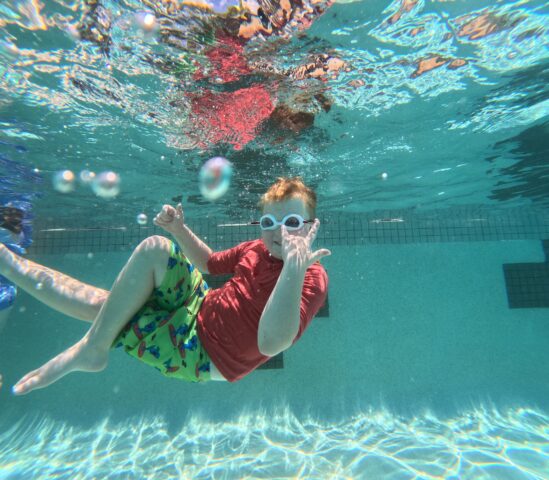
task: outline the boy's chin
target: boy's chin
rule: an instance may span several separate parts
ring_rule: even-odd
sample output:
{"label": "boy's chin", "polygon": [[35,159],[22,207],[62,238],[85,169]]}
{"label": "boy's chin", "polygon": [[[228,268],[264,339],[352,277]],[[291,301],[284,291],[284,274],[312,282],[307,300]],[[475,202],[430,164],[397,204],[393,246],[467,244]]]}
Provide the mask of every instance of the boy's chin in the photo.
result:
{"label": "boy's chin", "polygon": [[269,252],[271,256],[277,259],[282,259],[280,252],[279,252],[277,248],[275,252],[275,249],[269,249]]}

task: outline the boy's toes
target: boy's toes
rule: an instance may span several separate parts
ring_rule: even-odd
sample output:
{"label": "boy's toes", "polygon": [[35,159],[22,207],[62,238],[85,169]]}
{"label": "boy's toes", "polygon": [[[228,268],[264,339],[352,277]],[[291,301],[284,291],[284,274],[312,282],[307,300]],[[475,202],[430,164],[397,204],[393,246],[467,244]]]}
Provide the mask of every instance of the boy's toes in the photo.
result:
{"label": "boy's toes", "polygon": [[39,378],[38,374],[38,370],[36,370],[31,372],[26,375],[16,384],[12,387],[12,391],[15,395],[19,395],[27,393],[31,391],[35,386],[38,382]]}
{"label": "boy's toes", "polygon": [[29,372],[21,378],[17,384],[20,384],[25,382],[25,381],[38,373],[38,369],[37,369],[30,372]]}

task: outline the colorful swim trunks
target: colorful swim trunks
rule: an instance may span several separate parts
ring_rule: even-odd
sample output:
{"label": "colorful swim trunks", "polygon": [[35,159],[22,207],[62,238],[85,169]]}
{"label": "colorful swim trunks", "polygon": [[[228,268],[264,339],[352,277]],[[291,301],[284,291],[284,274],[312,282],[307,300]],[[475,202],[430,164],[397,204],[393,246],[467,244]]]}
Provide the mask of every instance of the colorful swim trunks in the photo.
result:
{"label": "colorful swim trunks", "polygon": [[126,353],[155,368],[166,376],[192,382],[201,382],[210,380],[210,358],[201,344],[197,334],[196,318],[209,287],[203,279],[200,271],[191,264],[175,243],[171,241],[171,251],[165,276],[160,286],[154,289],[148,300],[132,318],[120,333],[113,343],[113,348],[123,347]]}

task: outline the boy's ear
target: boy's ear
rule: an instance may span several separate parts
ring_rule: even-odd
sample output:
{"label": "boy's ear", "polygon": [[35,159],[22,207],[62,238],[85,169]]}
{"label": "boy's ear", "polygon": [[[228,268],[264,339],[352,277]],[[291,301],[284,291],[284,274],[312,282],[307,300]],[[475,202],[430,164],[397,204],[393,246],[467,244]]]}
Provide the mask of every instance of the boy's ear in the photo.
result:
{"label": "boy's ear", "polygon": [[12,207],[0,207],[0,227],[7,229],[13,233],[17,234],[21,233],[22,229],[22,222],[24,213],[22,210]]}

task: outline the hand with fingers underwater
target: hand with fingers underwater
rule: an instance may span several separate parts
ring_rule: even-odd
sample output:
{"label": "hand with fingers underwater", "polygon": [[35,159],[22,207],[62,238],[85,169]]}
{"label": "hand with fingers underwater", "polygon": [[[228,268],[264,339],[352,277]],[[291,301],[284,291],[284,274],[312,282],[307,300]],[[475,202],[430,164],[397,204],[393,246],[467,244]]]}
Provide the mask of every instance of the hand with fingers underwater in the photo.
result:
{"label": "hand with fingers underwater", "polygon": [[319,219],[315,219],[311,228],[307,231],[303,228],[295,234],[289,234],[285,225],[281,225],[282,241],[282,260],[287,263],[296,267],[301,271],[306,271],[308,267],[321,259],[322,257],[331,255],[331,251],[327,249],[320,249],[316,251],[312,252],[312,245],[316,237],[320,223]]}
{"label": "hand with fingers underwater", "polygon": [[180,202],[175,209],[173,206],[167,204],[163,206],[162,210],[157,214],[153,220],[154,224],[162,228],[168,232],[172,234],[176,234],[181,231],[181,230],[184,225],[184,213]]}

